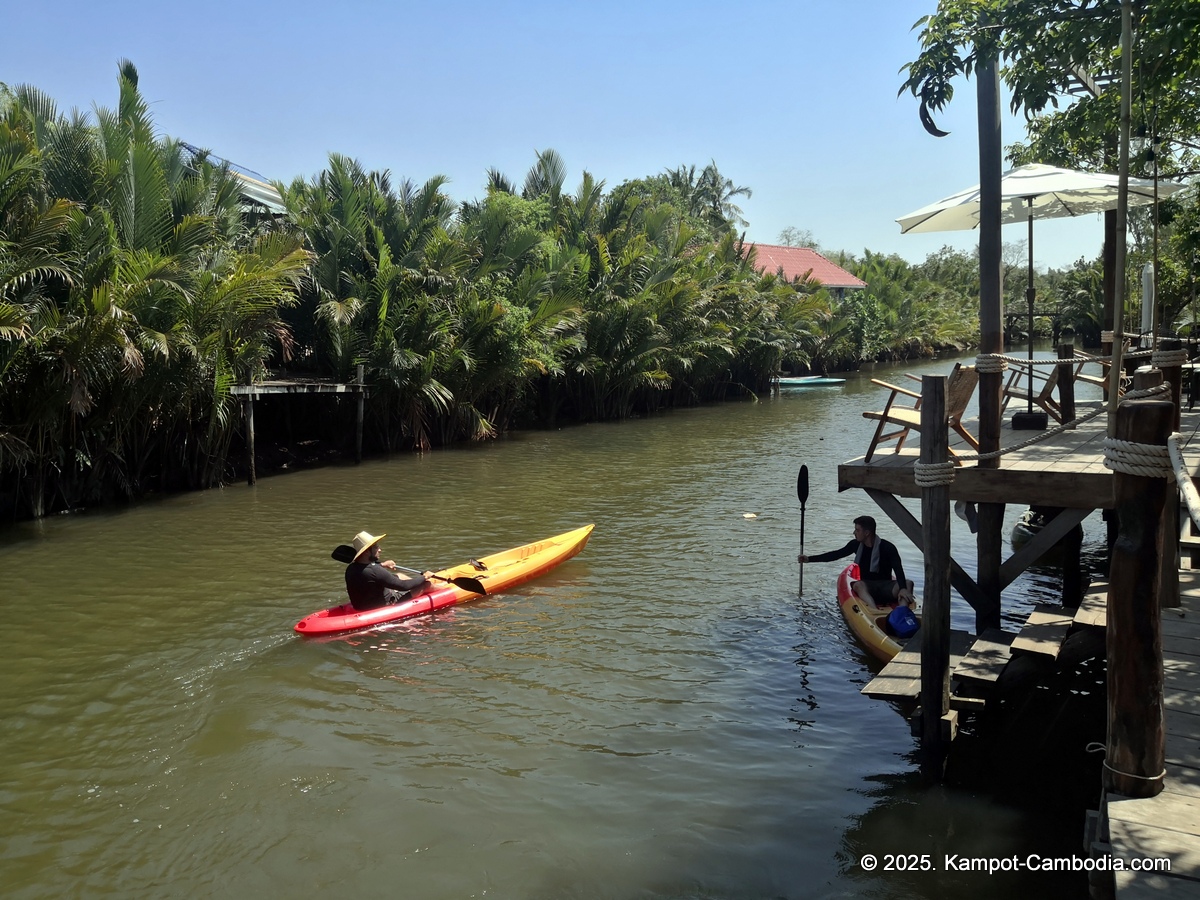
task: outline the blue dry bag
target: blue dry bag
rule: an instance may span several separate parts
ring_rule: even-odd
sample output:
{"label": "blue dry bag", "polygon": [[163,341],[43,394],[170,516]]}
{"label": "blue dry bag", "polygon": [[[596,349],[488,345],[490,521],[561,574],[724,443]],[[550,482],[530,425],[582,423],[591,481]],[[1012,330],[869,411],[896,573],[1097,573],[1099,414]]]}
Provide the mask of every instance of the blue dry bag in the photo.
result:
{"label": "blue dry bag", "polygon": [[916,633],[921,625],[908,605],[898,605],[888,616],[888,624],[896,636],[902,638],[907,638]]}

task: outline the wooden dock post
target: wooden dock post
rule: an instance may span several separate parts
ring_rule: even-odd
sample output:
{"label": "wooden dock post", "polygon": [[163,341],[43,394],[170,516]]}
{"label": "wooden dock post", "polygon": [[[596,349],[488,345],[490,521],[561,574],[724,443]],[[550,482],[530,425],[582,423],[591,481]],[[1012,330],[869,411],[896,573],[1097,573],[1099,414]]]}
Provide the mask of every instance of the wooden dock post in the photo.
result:
{"label": "wooden dock post", "polygon": [[[1181,419],[1182,399],[1182,367],[1180,363],[1161,366],[1164,382],[1170,385],[1173,399],[1175,403],[1176,409],[1173,421],[1173,431],[1179,431]],[[1163,338],[1159,344],[1159,349],[1165,351],[1177,351],[1183,348],[1182,340],[1171,338]]]}
{"label": "wooden dock post", "polygon": [[[922,485],[921,500],[925,582],[921,632],[921,680],[920,693],[923,769],[940,778],[954,726],[949,708],[950,648],[950,484]],[[945,410],[946,377],[925,375],[922,380],[920,463],[924,465],[945,464],[948,459],[948,429]]]}
{"label": "wooden dock post", "polygon": [[[1074,363],[1063,362],[1058,365],[1057,383],[1059,392],[1061,416],[1064,423],[1075,420]],[[1064,343],[1057,348],[1058,360],[1069,360],[1074,358],[1074,343]]]}
{"label": "wooden dock post", "polygon": [[[1163,531],[1163,512],[1168,487],[1165,477],[1145,477],[1116,471],[1112,482],[1119,523],[1119,533],[1112,550],[1106,628],[1108,712],[1107,755],[1104,773],[1104,789],[1130,797],[1149,797],[1161,792],[1165,758],[1161,613],[1159,601]],[[1118,409],[1116,438],[1124,441],[1165,446],[1173,420],[1173,405],[1166,402],[1123,402]]]}
{"label": "wooden dock post", "polygon": [[243,405],[246,428],[247,466],[247,484],[253,486],[256,482],[255,449],[254,406],[254,398],[251,392],[244,396]]}
{"label": "wooden dock post", "polygon": [[357,397],[356,442],[356,464],[362,462],[362,446],[365,396],[364,373],[364,364],[359,364],[356,371]]}
{"label": "wooden dock post", "polygon": [[[980,287],[980,353],[1003,354],[1001,183],[1003,170],[1000,83],[997,56],[989,54],[978,59],[976,74],[980,188],[979,257]],[[1005,504],[989,502],[978,504],[977,579],[981,597],[976,609],[975,633],[1000,627],[1002,583],[1000,573],[1003,557]],[[1001,448],[1003,371],[981,371],[979,378],[979,449],[981,453],[993,453]],[[979,469],[1000,469],[1000,457],[979,460]]]}

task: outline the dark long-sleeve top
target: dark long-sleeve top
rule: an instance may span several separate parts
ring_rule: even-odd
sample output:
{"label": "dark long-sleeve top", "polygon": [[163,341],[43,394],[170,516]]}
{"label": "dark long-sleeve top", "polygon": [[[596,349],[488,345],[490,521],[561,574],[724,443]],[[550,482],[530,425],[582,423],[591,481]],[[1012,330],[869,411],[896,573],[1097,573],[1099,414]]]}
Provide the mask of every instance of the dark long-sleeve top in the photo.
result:
{"label": "dark long-sleeve top", "polygon": [[401,578],[391,570],[376,562],[370,563],[352,563],[346,568],[345,577],[347,590],[352,606],[357,610],[368,610],[396,602],[404,598],[407,592],[426,583],[424,576],[418,575],[411,578]]}
{"label": "dark long-sleeve top", "polygon": [[825,553],[807,556],[808,561],[813,562],[831,561],[853,554],[856,562],[860,568],[860,579],[870,581],[878,580],[885,581],[891,580],[894,572],[902,587],[907,583],[898,551],[894,544],[876,536],[875,541],[880,550],[878,570],[871,570],[871,562],[874,549],[855,539],[851,539],[843,548]]}

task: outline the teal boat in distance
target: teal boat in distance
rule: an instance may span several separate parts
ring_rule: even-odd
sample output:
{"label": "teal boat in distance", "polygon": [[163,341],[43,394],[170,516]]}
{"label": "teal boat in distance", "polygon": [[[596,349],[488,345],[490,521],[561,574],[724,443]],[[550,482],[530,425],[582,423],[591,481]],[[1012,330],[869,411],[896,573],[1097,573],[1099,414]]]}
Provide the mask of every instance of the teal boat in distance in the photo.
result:
{"label": "teal boat in distance", "polygon": [[790,389],[799,388],[833,386],[844,384],[846,379],[814,375],[810,376],[787,376],[776,379],[781,389],[785,388]]}

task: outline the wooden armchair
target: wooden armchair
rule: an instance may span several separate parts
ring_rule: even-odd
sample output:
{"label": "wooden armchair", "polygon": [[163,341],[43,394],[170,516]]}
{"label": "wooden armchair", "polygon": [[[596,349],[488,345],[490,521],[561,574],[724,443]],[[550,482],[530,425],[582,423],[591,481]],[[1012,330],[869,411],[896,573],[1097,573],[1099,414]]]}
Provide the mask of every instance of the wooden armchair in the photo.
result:
{"label": "wooden armchair", "polygon": [[[1055,395],[1058,379],[1058,366],[1031,366],[1026,363],[1011,363],[1010,374],[1004,386],[1001,410],[1002,414],[1012,400],[1022,404],[1036,406],[1048,413],[1060,425],[1063,421],[1061,406]],[[1032,395],[1030,385],[1030,371],[1032,367]]]}
{"label": "wooden armchair", "polygon": [[[1075,355],[1077,363],[1075,370],[1075,381],[1098,387],[1107,392],[1111,363],[1107,360],[1102,360],[1076,348]],[[1083,366],[1089,363],[1094,363],[1100,366],[1100,374],[1087,373],[1083,371]],[[1118,388],[1119,396],[1123,396],[1129,379],[1123,375]]]}
{"label": "wooden armchair", "polygon": [[[882,411],[865,411],[862,416],[879,422],[865,457],[865,462],[870,462],[878,446],[882,443],[896,440],[895,453],[899,453],[910,431],[920,432],[921,420],[921,395],[917,392],[876,379],[872,379],[873,383],[889,389],[891,393]],[[974,366],[966,366],[956,363],[946,382],[945,400],[948,426],[965,440],[973,449],[978,449],[978,441],[960,422],[978,383],[978,374]],[[897,405],[897,400],[902,397],[914,398],[915,402],[911,405]],[[884,432],[891,425],[895,430]]]}

